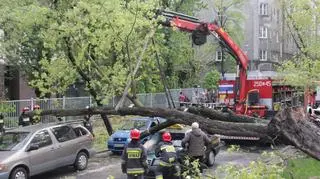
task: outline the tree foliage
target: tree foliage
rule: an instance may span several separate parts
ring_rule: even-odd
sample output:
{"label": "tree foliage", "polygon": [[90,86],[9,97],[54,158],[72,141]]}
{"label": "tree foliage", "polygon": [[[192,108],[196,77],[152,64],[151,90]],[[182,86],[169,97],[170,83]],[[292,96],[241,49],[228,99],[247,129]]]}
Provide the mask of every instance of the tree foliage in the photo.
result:
{"label": "tree foliage", "polygon": [[[77,1],[57,1],[45,3],[38,1],[23,2],[17,1],[10,6],[12,2],[6,1],[2,2],[3,7],[12,7],[2,10],[1,22],[5,34],[3,51],[10,49],[6,55],[11,63],[20,63],[25,67],[39,67],[36,69],[30,69],[31,73],[34,77],[31,83],[32,87],[38,87],[42,92],[61,93],[80,76],[87,83],[87,87],[99,94],[99,97],[114,95],[122,91],[127,76],[131,71],[132,67],[136,62],[137,56],[141,50],[144,39],[148,34],[149,29],[156,28],[156,20],[152,18],[156,15],[151,11],[157,7],[157,2],[152,0],[141,3],[137,1],[120,1],[113,0],[107,1],[97,0],[93,1],[85,0]],[[154,63],[148,54],[144,59],[145,63]],[[17,58],[12,58],[15,51],[18,51]],[[23,53],[26,48],[27,54]]]}
{"label": "tree foliage", "polygon": [[[10,65],[19,67],[28,77],[31,86],[41,91],[40,96],[50,96],[50,94],[63,94],[68,87],[78,81],[84,82],[88,92],[99,101],[107,101],[110,96],[118,95],[122,93],[128,78],[132,78],[132,84],[129,92],[134,94],[138,92],[155,92],[163,90],[159,74],[159,68],[163,68],[169,88],[186,87],[192,86],[202,78],[202,68],[208,64],[203,64],[203,59],[195,58],[195,51],[190,38],[190,34],[159,26],[157,22],[161,16],[156,19],[155,9],[160,8],[168,9],[192,15],[197,11],[206,6],[199,0],[183,0],[179,1],[167,0],[148,0],[143,2],[136,0],[110,0],[106,1],[100,0],[78,0],[66,1],[60,0],[56,1],[6,0],[0,0],[1,4],[0,17],[0,23],[4,32],[4,37],[2,41],[1,51],[6,57]],[[151,29],[157,29],[154,37],[155,45],[149,45],[145,54],[142,58],[142,62],[137,74],[133,76],[133,70],[143,48],[145,41],[150,34]],[[159,53],[160,67],[157,65],[155,52]],[[230,14],[230,18],[235,15]]]}
{"label": "tree foliage", "polygon": [[[243,9],[244,4],[247,0],[217,0],[213,2],[214,10],[215,15],[216,13],[216,20],[217,22],[230,36],[240,47],[244,40],[244,24],[246,17],[244,16]],[[224,61],[220,63],[224,63],[224,72],[236,72],[236,62],[234,58],[229,54],[227,53],[223,53],[223,57]]]}
{"label": "tree foliage", "polygon": [[[105,1],[101,0],[45,1],[15,0],[11,1],[1,0],[0,23],[4,31],[4,37],[2,41],[1,51],[6,57],[8,62],[14,66],[18,66],[28,77],[31,82],[32,87],[39,88],[42,96],[46,94],[63,94],[66,88],[78,80],[85,82],[89,91],[95,91],[99,98],[116,95],[122,92],[127,78],[134,78],[132,90],[142,92],[154,92],[162,89],[155,59],[154,51],[159,51],[161,63],[166,70],[170,87],[177,87],[179,79],[187,79],[196,73],[193,60],[193,49],[188,35],[158,26],[155,12],[156,8],[167,8],[183,12],[191,12],[202,3],[198,0],[165,1],[155,0],[149,0],[142,2],[135,0],[111,0]],[[137,76],[130,76],[133,70],[146,38],[151,29],[158,29],[155,38],[156,45],[148,48],[145,54]],[[175,34],[171,36],[164,36],[168,31]],[[195,69],[187,72],[185,77],[185,69]],[[186,68],[181,69],[181,65]]]}
{"label": "tree foliage", "polygon": [[282,0],[278,2],[282,9],[284,17],[285,17],[284,22],[287,28],[285,36],[287,38],[292,38],[298,50],[295,56],[289,61],[284,62],[282,66],[278,70],[280,73],[281,77],[286,83],[299,86],[314,86],[314,82],[319,80],[319,51],[320,53],[319,44],[320,46],[319,37],[319,28],[318,24],[320,16],[319,5],[319,1],[307,0]]}
{"label": "tree foliage", "polygon": [[214,69],[215,70],[213,70],[209,72],[205,75],[204,82],[203,86],[207,89],[217,89],[218,83],[220,79],[220,75],[218,71]]}

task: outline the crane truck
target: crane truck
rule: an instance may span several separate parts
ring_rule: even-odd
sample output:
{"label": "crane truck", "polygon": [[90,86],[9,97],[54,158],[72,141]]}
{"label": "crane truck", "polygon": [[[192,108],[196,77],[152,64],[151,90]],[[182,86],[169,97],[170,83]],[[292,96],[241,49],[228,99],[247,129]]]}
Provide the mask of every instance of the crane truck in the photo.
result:
{"label": "crane truck", "polygon": [[[237,63],[237,68],[236,79],[232,81],[222,80],[220,82],[220,86],[223,87],[232,86],[232,92],[225,91],[227,96],[230,92],[229,98],[232,94],[233,103],[228,105],[236,114],[253,116],[260,117],[265,117],[268,106],[264,104],[260,104],[260,95],[266,99],[271,99],[272,104],[272,83],[271,79],[257,80],[247,80],[248,61],[248,57],[241,49],[221,27],[215,22],[210,23],[201,21],[197,18],[180,13],[175,12],[166,10],[163,10],[159,13],[166,18],[161,24],[168,27],[172,27],[177,28],[185,32],[192,33],[192,40],[195,45],[203,45],[207,40],[207,36],[212,35],[216,38],[222,47],[226,48],[228,53],[233,56]],[[271,96],[269,95],[271,90]],[[268,100],[264,101],[268,103]]]}

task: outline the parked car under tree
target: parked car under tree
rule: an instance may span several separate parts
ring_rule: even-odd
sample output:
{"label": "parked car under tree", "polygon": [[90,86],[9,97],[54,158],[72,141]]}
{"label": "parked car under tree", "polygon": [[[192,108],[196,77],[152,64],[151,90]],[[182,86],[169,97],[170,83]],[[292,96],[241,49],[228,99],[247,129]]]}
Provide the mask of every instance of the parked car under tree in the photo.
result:
{"label": "parked car under tree", "polygon": [[[130,130],[135,129],[137,129],[141,131],[147,130],[165,121],[166,121],[166,119],[158,117],[136,117],[138,118],[133,118],[126,121],[124,123],[115,133],[110,136],[107,142],[108,149],[114,153],[121,153],[123,150],[125,145],[130,142]],[[148,137],[140,140],[143,144],[146,140],[148,140]]]}
{"label": "parked car under tree", "polygon": [[87,129],[80,125],[62,124],[39,124],[26,127],[22,127],[7,131],[0,138],[0,179],[26,179],[31,176],[46,172],[64,166],[73,165],[78,170],[82,170],[86,169],[88,162],[88,158],[94,155],[93,144],[93,136]]}
{"label": "parked car under tree", "polygon": [[[158,143],[161,142],[162,138],[161,137],[164,132],[170,132],[172,138],[172,142],[176,150],[178,157],[178,163],[182,163],[186,156],[186,150],[182,148],[181,142],[184,137],[185,137],[186,133],[190,131],[190,126],[174,125],[174,126],[164,129],[150,136],[150,139],[144,143],[144,146],[147,150],[147,162],[149,166],[149,171],[148,176],[152,177],[153,176],[155,175],[155,171],[160,161],[155,155],[155,149]],[[218,136],[214,135],[209,135],[210,140],[211,138],[211,143],[206,149],[205,159],[204,160],[206,165],[210,167],[214,165],[216,156],[219,152],[221,147],[220,139]]]}

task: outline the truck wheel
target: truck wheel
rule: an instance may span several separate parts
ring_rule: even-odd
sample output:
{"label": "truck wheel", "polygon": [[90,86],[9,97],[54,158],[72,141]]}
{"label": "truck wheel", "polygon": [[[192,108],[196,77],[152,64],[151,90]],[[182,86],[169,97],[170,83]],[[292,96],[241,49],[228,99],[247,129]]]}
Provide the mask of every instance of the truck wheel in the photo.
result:
{"label": "truck wheel", "polygon": [[79,152],[76,158],[75,163],[74,165],[75,169],[80,171],[86,169],[87,167],[88,162],[88,158],[87,154],[83,152]]}
{"label": "truck wheel", "polygon": [[215,162],[215,155],[213,151],[210,151],[207,156],[207,160],[206,161],[208,162],[206,162],[209,167],[213,166]]}
{"label": "truck wheel", "polygon": [[28,173],[25,168],[21,167],[16,167],[18,168],[15,168],[12,172],[10,176],[10,179],[28,179],[29,177],[28,178]]}

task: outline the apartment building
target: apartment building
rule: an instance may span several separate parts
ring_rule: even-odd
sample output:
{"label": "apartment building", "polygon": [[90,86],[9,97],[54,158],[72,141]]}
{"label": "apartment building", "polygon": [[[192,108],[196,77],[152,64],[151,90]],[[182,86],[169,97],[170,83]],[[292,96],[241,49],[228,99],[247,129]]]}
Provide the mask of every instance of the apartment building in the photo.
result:
{"label": "apartment building", "polygon": [[[284,16],[282,7],[279,0],[244,0],[245,4],[241,10],[245,18],[242,26],[244,34],[244,41],[240,44],[243,51],[248,55],[249,61],[249,70],[254,71],[275,71],[275,67],[281,62],[293,56],[297,51],[295,44],[287,26]],[[196,15],[201,19],[207,21],[212,21],[220,16],[214,11],[214,5],[212,0],[205,0],[209,7]],[[210,54],[212,59],[219,70],[221,69],[222,57],[221,48],[217,47],[215,51]],[[228,9],[232,9],[232,7]]]}
{"label": "apartment building", "polygon": [[247,18],[245,28],[245,41],[242,48],[246,51],[248,56],[250,60],[250,70],[269,71],[273,71],[276,69],[274,67],[280,62],[290,58],[297,52],[297,48],[291,35],[285,20],[284,12],[279,0],[250,0],[247,1],[243,12],[246,14]]}

